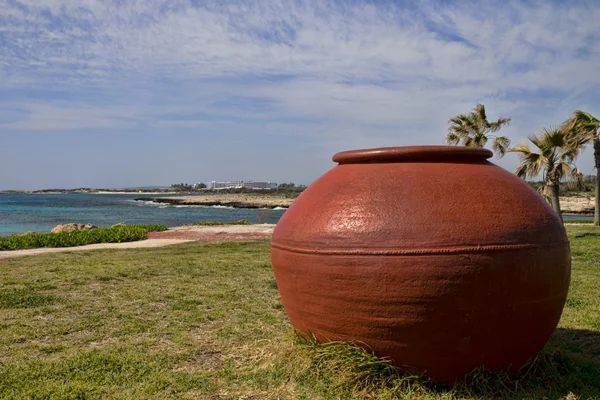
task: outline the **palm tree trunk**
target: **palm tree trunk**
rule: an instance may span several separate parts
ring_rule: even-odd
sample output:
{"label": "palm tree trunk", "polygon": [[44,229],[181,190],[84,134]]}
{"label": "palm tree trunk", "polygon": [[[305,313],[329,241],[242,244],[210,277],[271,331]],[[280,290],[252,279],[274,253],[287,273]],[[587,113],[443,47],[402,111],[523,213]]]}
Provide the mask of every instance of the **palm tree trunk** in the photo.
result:
{"label": "palm tree trunk", "polygon": [[549,193],[550,197],[550,203],[555,212],[556,212],[561,219],[562,221],[562,215],[560,206],[559,193],[560,188],[559,183],[548,182]]}
{"label": "palm tree trunk", "polygon": [[600,226],[600,140],[597,136],[593,143],[594,149],[594,158],[596,171],[595,194],[595,200],[594,223],[595,226]]}

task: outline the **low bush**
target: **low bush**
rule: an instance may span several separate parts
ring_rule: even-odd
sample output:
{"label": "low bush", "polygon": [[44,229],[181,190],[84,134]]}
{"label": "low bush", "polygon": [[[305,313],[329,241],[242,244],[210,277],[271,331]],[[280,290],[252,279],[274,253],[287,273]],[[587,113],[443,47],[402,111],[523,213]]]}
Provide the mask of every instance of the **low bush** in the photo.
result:
{"label": "low bush", "polygon": [[0,237],[0,250],[11,250],[50,247],[67,247],[78,246],[97,243],[115,243],[135,241],[146,239],[148,232],[157,231],[163,231],[167,229],[165,225],[152,224],[147,225],[129,225],[78,231],[54,233],[32,233],[16,236]]}

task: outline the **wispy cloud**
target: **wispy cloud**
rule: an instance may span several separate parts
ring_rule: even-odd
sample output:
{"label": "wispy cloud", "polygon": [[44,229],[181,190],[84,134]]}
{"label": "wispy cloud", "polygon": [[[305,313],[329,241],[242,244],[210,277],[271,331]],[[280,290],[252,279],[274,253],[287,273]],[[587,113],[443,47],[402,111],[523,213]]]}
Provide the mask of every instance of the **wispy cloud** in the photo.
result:
{"label": "wispy cloud", "polygon": [[[8,0],[0,3],[0,94],[0,132],[5,135],[28,131],[105,129],[131,132],[142,129],[199,130],[204,134],[250,135],[258,139],[280,135],[291,143],[310,142],[328,152],[356,146],[394,145],[441,142],[449,116],[470,110],[476,102],[485,102],[492,117],[499,115],[511,116],[514,122],[505,132],[516,142],[544,125],[559,123],[578,107],[599,113],[600,87],[600,6],[593,2],[470,2],[404,2],[267,0],[263,1],[111,0]],[[305,174],[308,181],[327,165],[326,161]],[[515,159],[510,156],[500,162],[508,168],[514,167]],[[583,169],[592,172],[589,157],[583,160]]]}

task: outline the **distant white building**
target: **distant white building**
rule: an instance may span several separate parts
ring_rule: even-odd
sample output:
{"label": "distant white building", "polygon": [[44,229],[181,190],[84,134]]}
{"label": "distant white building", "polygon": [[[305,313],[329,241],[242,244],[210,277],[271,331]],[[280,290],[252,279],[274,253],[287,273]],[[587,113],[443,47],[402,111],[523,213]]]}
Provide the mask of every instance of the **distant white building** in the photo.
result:
{"label": "distant white building", "polygon": [[266,181],[247,181],[243,182],[243,188],[258,189],[276,189],[278,185],[276,182]]}
{"label": "distant white building", "polygon": [[207,189],[212,189],[216,190],[221,189],[239,189],[243,188],[254,189],[276,189],[278,185],[276,182],[266,181],[243,181],[215,181],[207,182],[206,185]]}
{"label": "distant white building", "polygon": [[242,188],[243,186],[243,181],[212,181],[206,183],[207,189],[233,189]]}

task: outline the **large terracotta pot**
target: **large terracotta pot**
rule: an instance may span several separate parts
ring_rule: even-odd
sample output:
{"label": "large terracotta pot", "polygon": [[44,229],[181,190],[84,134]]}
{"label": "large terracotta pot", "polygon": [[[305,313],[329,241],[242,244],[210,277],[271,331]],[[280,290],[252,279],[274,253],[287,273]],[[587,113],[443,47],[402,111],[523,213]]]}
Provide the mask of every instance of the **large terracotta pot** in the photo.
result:
{"label": "large terracotta pot", "polygon": [[525,183],[507,171],[487,161],[493,155],[489,150],[441,146],[383,148],[342,152],[332,158],[339,164],[309,186],[286,212],[277,225],[272,240],[272,264],[282,300],[291,322],[297,331],[315,336],[319,341],[342,340],[370,348],[379,356],[391,357],[400,367],[423,372],[434,381],[448,382],[461,377],[480,365],[490,369],[517,369],[543,348],[558,322],[566,299],[570,278],[570,249],[562,222],[545,201]]}

